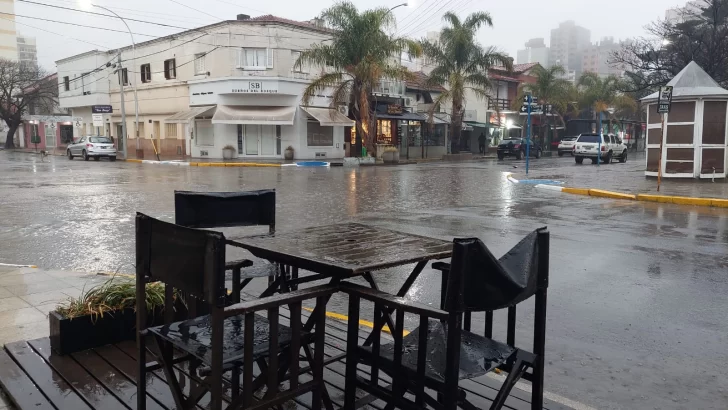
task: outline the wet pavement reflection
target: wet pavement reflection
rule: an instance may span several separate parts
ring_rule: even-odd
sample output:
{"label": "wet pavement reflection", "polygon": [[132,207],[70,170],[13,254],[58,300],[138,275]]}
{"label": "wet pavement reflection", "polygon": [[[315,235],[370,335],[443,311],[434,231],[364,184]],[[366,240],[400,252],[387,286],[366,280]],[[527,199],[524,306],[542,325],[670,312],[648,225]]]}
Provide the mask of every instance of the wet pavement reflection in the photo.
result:
{"label": "wet pavement reflection", "polygon": [[[223,191],[276,188],[278,231],[351,221],[450,240],[454,237],[478,237],[499,257],[535,228],[547,225],[551,232],[551,270],[547,331],[546,390],[600,408],[725,409],[727,401],[728,325],[725,318],[728,307],[728,209],[709,208],[591,198],[540,190],[528,185],[514,185],[505,179],[505,172],[522,172],[523,161],[496,161],[361,168],[203,168],[72,161],[56,156],[42,163],[29,154],[0,152],[0,262],[36,264],[44,268],[83,271],[134,272],[134,213],[138,211],[170,221],[174,219],[173,190]],[[570,158],[532,160],[533,177],[588,182],[590,175],[619,174],[622,163],[609,167],[576,167]],[[409,297],[426,304],[439,304],[439,273],[427,268],[411,288]],[[375,278],[384,290],[395,293],[413,267],[407,266],[376,273]],[[531,302],[520,307],[516,343],[531,346],[533,310]],[[505,314],[496,313],[495,333],[505,339]],[[335,297],[328,309],[346,314],[345,299]],[[625,172],[639,179],[638,165],[628,163]],[[263,281],[245,289],[255,294],[266,286]],[[482,329],[482,316],[474,317],[473,329]],[[264,227],[244,230],[252,234],[266,232]],[[236,250],[228,258],[244,255]],[[232,228],[226,234],[240,234]]]}

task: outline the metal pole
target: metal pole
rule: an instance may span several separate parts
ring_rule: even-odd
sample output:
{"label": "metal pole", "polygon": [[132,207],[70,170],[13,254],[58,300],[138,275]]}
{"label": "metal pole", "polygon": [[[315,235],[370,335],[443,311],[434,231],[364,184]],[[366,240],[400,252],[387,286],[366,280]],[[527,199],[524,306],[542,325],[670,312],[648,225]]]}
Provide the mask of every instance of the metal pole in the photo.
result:
{"label": "metal pole", "polygon": [[662,169],[662,164],[663,144],[665,137],[664,138],[665,130],[665,114],[661,114],[661,133],[658,163],[657,189],[658,193],[660,190],[661,179]]}
{"label": "metal pole", "polygon": [[118,57],[118,62],[119,68],[117,72],[119,74],[120,84],[120,102],[121,106],[122,126],[122,134],[119,139],[119,142],[122,146],[122,150],[124,160],[128,159],[127,142],[128,142],[127,133],[127,128],[125,108],[125,95],[123,82],[122,78],[123,76],[123,72],[121,64],[121,53],[119,53],[117,57]]}
{"label": "metal pole", "polygon": [[[132,83],[133,93],[134,91],[135,109],[135,130],[137,149],[140,145],[139,134],[139,125],[138,100],[136,82],[136,76],[132,75],[134,79]],[[124,19],[116,13],[109,9],[98,5],[94,5],[94,7],[98,7],[111,13],[115,16],[119,18],[125,25],[130,35],[132,43],[133,55],[133,61],[137,60],[136,59],[135,43],[134,40],[133,35],[128,25]],[[122,71],[121,82],[123,88],[123,73]],[[124,147],[126,151],[126,144]],[[126,158],[126,152],[125,154],[125,160]]]}
{"label": "metal pole", "polygon": [[598,152],[598,158],[597,165],[600,166],[601,160],[601,144],[603,136],[602,125],[602,114],[600,111],[599,115],[599,119],[598,123],[599,131]]}
{"label": "metal pole", "polygon": [[532,106],[531,108],[532,100],[532,95],[528,93],[527,100],[528,105],[527,110],[527,123],[526,146],[526,173],[528,176],[529,168],[530,147],[531,125],[531,114]]}

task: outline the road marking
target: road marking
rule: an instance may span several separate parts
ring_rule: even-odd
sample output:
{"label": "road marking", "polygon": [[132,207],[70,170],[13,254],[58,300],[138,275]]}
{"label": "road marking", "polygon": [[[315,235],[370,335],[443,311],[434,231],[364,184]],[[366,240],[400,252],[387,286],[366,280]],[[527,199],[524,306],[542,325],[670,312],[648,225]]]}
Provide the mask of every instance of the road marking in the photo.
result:
{"label": "road marking", "polygon": [[[341,314],[327,311],[325,316],[335,319],[346,322],[349,320],[348,316]],[[368,327],[374,329],[374,323],[369,321],[363,320],[359,320],[359,324],[363,326]],[[382,328],[383,331],[391,334],[391,332],[387,325]],[[313,309],[307,307],[303,307],[304,310],[311,312],[313,312]],[[410,332],[407,330],[403,330],[403,336],[407,336]]]}
{"label": "road marking", "polygon": [[37,265],[28,265],[16,264],[12,264],[0,263],[0,266],[11,267],[20,267],[33,268],[37,268]]}

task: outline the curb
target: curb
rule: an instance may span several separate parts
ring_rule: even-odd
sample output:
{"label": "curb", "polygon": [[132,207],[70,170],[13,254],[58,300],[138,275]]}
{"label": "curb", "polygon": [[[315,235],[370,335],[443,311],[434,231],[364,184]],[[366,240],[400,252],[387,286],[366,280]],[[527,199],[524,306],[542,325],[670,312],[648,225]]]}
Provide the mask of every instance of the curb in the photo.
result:
{"label": "curb", "polygon": [[549,185],[536,185],[536,188],[558,191],[576,195],[589,196],[613,199],[632,200],[646,202],[669,203],[683,205],[701,206],[723,208],[728,208],[728,199],[709,198],[674,196],[657,195],[649,194],[637,194],[637,195],[599,189],[577,188],[560,187]]}

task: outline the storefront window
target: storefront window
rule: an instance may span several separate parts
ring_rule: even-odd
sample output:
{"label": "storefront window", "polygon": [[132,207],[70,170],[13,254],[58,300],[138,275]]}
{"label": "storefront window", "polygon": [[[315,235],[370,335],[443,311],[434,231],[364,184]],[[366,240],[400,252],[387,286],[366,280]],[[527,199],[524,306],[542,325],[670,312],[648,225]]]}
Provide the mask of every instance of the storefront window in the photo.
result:
{"label": "storefront window", "polygon": [[392,120],[377,120],[377,144],[391,145],[393,141],[392,136]]}
{"label": "storefront window", "polygon": [[333,146],[333,127],[326,126],[322,126],[317,122],[307,122],[307,146],[326,146],[328,147]]}

